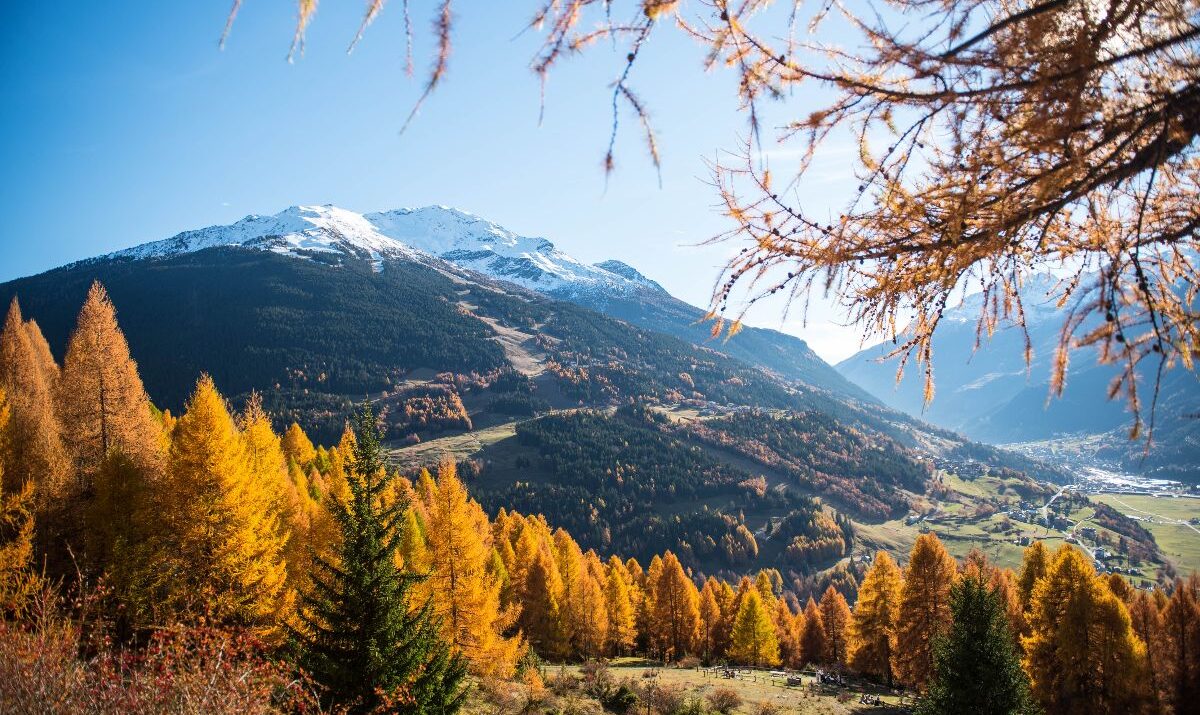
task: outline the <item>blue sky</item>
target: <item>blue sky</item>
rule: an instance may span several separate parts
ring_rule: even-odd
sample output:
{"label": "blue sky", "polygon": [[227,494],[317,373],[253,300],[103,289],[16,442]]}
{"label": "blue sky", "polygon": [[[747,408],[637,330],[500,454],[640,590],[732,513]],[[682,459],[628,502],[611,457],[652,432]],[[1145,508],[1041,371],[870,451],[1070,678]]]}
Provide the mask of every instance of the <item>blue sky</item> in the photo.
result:
{"label": "blue sky", "polygon": [[[735,145],[744,128],[730,73],[701,73],[702,48],[666,27],[636,67],[633,84],[649,102],[664,156],[661,187],[628,114],[618,143],[617,172],[606,182],[600,167],[610,125],[610,84],[624,58],[602,46],[561,66],[549,79],[544,123],[538,125],[539,85],[527,65],[538,44],[534,32],[518,36],[534,3],[460,2],[458,34],[448,77],[404,135],[399,132],[429,60],[432,3],[414,0],[417,76],[405,77],[401,2],[390,2],[352,56],[344,52],[360,20],[363,2],[325,0],[309,28],[306,54],[290,66],[285,60],[295,19],[294,2],[246,0],[223,53],[216,48],[229,3],[130,0],[117,3],[5,3],[0,12],[0,157],[0,280],[36,273],[64,263],[255,213],[274,213],[292,204],[329,203],[360,211],[444,203],[481,215],[522,234],[543,236],[588,262],[618,257],[645,272],[683,299],[705,306],[723,258],[733,246],[700,248],[693,245],[728,227],[713,208],[716,199],[703,160]],[[825,359],[838,360],[859,348],[856,330],[839,325],[839,312],[818,298],[805,328],[796,314],[784,320],[780,303],[757,307],[750,322],[803,336]],[[834,148],[809,203],[827,202],[853,182]],[[772,159],[779,165],[796,159],[786,149]]]}

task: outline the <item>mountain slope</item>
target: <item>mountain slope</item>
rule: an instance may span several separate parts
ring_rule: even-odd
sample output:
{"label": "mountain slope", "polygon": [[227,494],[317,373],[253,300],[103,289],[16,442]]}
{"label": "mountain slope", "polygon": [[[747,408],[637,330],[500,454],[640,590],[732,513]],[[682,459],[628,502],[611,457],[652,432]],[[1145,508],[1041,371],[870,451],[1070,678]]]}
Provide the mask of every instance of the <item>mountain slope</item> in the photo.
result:
{"label": "mountain slope", "polygon": [[[1123,469],[1169,473],[1188,480],[1200,478],[1196,465],[1200,463],[1200,432],[1195,420],[1187,417],[1200,403],[1200,382],[1195,374],[1181,368],[1166,372],[1157,412],[1156,442],[1147,461],[1143,443],[1131,443],[1126,434],[1132,421],[1122,400],[1107,400],[1107,388],[1117,372],[1113,366],[1098,363],[1094,349],[1080,349],[1072,352],[1066,390],[1061,398],[1050,398],[1051,363],[1058,343],[1062,316],[1047,297],[1057,281],[1049,276],[1037,276],[1025,286],[1022,297],[1027,307],[1027,327],[1033,350],[1033,361],[1027,366],[1024,359],[1024,337],[1017,328],[1000,329],[976,351],[976,321],[980,307],[978,294],[968,297],[961,306],[947,310],[934,339],[936,395],[929,407],[923,405],[923,375],[910,369],[898,385],[895,380],[896,361],[881,359],[892,349],[890,344],[875,345],[837,364],[839,372],[892,407],[979,440],[999,444],[1072,439],[1081,435],[1107,434],[1103,449],[1076,453],[1077,458],[1108,463]],[[1142,377],[1152,385],[1154,365]]]}
{"label": "mountain slope", "polygon": [[370,261],[378,271],[385,259],[405,260],[443,268],[448,264],[581,305],[651,330],[666,333],[775,372],[782,377],[865,400],[873,399],[818,357],[803,340],[771,330],[747,327],[735,340],[713,340],[701,309],[674,298],[657,283],[615,259],[590,266],[562,252],[546,239],[520,236],[482,218],[441,206],[363,214],[329,206],[293,206],[273,216],[251,215],[229,226],[212,226],[110,254],[100,260],[135,260],[160,259],[220,246],[237,246],[325,262],[345,255]]}
{"label": "mountain slope", "polygon": [[571,301],[648,329],[664,332],[773,371],[788,380],[796,380],[868,401],[871,395],[846,380],[819,357],[801,339],[775,331],[748,327],[731,341],[713,339],[703,310],[673,297],[657,283],[621,261],[614,260],[588,265],[560,251],[547,239],[522,237],[479,217],[444,207],[428,207],[420,209],[405,209],[364,215],[380,233],[469,269],[534,290]]}
{"label": "mountain slope", "polygon": [[[851,551],[854,527],[897,521],[927,502],[934,457],[943,464],[1038,470],[1032,462],[973,444],[851,395],[783,378],[702,345],[630,324],[569,301],[469,270],[387,235],[371,223],[321,207],[239,222],[235,230],[204,230],[0,285],[0,302],[19,295],[26,315],[39,321],[54,353],[60,356],[91,281],[105,283],[150,395],[159,406],[178,412],[200,373],[209,372],[236,408],[256,389],[280,428],[297,420],[322,444],[336,443],[352,402],[370,398],[377,406],[397,464],[430,463],[453,453],[485,504],[541,510],[555,523],[577,526],[588,547],[646,553],[669,547],[696,568],[736,570],[783,564],[800,574],[829,565]],[[663,291],[627,266],[611,262],[577,274],[636,284],[638,291]]]}

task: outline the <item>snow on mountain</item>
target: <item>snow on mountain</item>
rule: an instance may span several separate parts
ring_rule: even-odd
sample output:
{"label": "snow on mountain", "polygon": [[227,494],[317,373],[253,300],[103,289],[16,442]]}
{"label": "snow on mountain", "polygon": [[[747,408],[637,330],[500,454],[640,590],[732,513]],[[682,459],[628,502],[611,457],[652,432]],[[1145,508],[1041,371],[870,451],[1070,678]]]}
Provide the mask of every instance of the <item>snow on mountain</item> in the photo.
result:
{"label": "snow on mountain", "polygon": [[654,289],[667,294],[667,290],[658,283],[648,278],[631,266],[619,260],[614,259],[594,264],[594,266]]}
{"label": "snow on mountain", "polygon": [[387,272],[389,262],[417,262],[447,274],[475,272],[585,307],[641,327],[721,352],[784,377],[862,399],[871,399],[818,357],[801,338],[752,327],[742,332],[736,341],[713,341],[704,317],[706,311],[673,297],[663,287],[627,264],[612,259],[591,266],[559,250],[547,239],[522,236],[472,214],[442,206],[361,214],[330,205],[294,206],[272,216],[250,215],[232,224],[193,230],[87,261],[159,259],[221,246],[239,246],[339,266],[341,256],[370,261],[377,272]]}
{"label": "snow on mountain", "polygon": [[588,265],[559,250],[547,239],[520,236],[491,222],[468,213],[442,206],[433,206],[417,209],[401,209],[364,215],[382,234],[463,267],[537,291],[555,294],[573,294],[597,289],[625,293],[639,289],[647,281],[638,274],[639,280],[595,266]]}
{"label": "snow on mountain", "polygon": [[372,224],[359,214],[328,205],[322,206],[294,206],[272,216],[250,215],[233,224],[183,232],[171,238],[119,251],[107,257],[140,259],[155,258],[193,252],[213,247],[235,245],[302,257],[309,252],[329,253],[342,252],[379,261],[385,258],[419,258],[420,254],[410,247],[381,234]]}
{"label": "snow on mountain", "polygon": [[635,294],[650,289],[662,291],[661,287],[622,262],[612,261],[592,267],[560,251],[548,239],[523,237],[474,215],[444,206],[394,210],[363,215],[330,205],[316,206],[294,206],[272,216],[250,215],[233,224],[183,232],[171,238],[112,253],[107,258],[152,259],[192,252],[218,246],[242,246],[302,257],[312,253],[341,253],[368,258],[381,268],[383,259],[425,260],[432,255],[464,268],[541,292],[562,295],[589,293]]}

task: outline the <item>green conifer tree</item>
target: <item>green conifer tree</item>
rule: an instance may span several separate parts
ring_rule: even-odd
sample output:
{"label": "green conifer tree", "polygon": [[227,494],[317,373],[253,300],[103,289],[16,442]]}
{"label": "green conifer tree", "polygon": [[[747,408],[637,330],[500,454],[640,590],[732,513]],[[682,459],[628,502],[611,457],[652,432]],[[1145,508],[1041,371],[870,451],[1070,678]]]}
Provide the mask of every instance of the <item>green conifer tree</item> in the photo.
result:
{"label": "green conifer tree", "polygon": [[460,709],[465,699],[466,664],[440,637],[429,603],[410,608],[412,585],[422,577],[402,572],[396,566],[396,553],[403,536],[404,513],[408,505],[402,501],[384,505],[380,497],[393,477],[385,471],[374,414],[366,404],[355,415],[354,457],[347,475],[349,497],[333,497],[329,506],[342,536],[335,560],[314,556],[313,589],[304,595],[300,627],[294,632],[300,648],[300,662],[325,689],[328,703],[355,713],[380,711],[447,715]]}
{"label": "green conifer tree", "polygon": [[1008,624],[1005,608],[998,594],[981,575],[967,574],[951,588],[950,603],[953,620],[949,632],[934,641],[932,679],[927,693],[918,706],[918,715],[956,715],[960,713],[977,713],[981,715],[1014,715],[1037,712],[1031,701],[1028,678],[1022,668]]}

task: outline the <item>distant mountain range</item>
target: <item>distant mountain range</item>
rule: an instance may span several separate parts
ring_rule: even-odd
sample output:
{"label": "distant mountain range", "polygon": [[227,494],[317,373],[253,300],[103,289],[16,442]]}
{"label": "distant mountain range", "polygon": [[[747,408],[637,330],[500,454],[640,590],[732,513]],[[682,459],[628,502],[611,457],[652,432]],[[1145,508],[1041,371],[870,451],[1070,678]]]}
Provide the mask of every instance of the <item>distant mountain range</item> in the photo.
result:
{"label": "distant mountain range", "polygon": [[[1068,459],[1193,481],[1200,480],[1200,421],[1190,416],[1200,409],[1200,378],[1182,367],[1165,373],[1156,416],[1155,443],[1147,456],[1144,442],[1132,442],[1127,438],[1132,419],[1122,399],[1107,400],[1107,388],[1117,373],[1115,366],[1098,363],[1096,352],[1089,348],[1072,351],[1066,389],[1061,398],[1050,398],[1049,379],[1063,317],[1049,296],[1058,280],[1047,274],[1030,279],[1023,288],[1027,330],[1033,347],[1033,361],[1027,366],[1024,359],[1024,337],[1018,328],[1001,329],[975,349],[980,294],[968,296],[960,306],[947,310],[934,338],[935,398],[927,408],[923,403],[923,376],[918,368],[908,370],[899,385],[895,379],[897,362],[881,359],[893,349],[890,343],[870,347],[836,365],[841,373],[891,407],[978,440],[995,444],[1048,443],[1029,447],[1036,450],[1051,448]],[[1153,369],[1143,376],[1146,390],[1152,385]]]}

